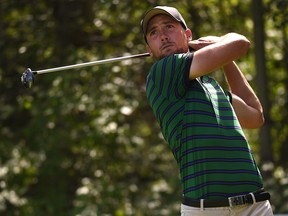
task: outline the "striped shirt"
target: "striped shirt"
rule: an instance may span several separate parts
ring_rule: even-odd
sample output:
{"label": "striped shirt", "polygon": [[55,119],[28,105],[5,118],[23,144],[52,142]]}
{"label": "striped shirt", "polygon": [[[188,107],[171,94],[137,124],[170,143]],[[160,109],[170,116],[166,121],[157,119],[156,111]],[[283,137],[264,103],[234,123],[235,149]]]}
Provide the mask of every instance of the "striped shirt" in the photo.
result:
{"label": "striped shirt", "polygon": [[175,54],[164,58],[153,65],[147,77],[146,90],[147,97],[155,115],[160,125],[162,133],[170,148],[177,162],[179,168],[184,195],[193,199],[200,199],[217,200],[226,198],[232,196],[246,194],[258,190],[263,187],[262,178],[254,160],[251,150],[239,123],[235,113],[229,100],[229,95],[225,93],[218,83],[212,78],[205,76],[193,80],[189,80],[189,76],[190,66],[193,59],[193,53],[187,53],[185,54]]}

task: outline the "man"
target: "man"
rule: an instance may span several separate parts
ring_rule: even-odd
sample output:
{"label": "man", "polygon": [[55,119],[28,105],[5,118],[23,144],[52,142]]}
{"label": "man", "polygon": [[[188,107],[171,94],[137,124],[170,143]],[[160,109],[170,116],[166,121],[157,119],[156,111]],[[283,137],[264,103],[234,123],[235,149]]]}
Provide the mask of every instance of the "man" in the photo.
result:
{"label": "man", "polygon": [[[256,128],[261,126],[264,121],[261,104],[240,70],[234,61],[245,55],[250,45],[249,41],[244,36],[234,33],[230,33],[220,37],[211,36],[192,41],[192,32],[187,26],[183,18],[176,8],[164,6],[158,6],[146,12],[141,22],[142,28],[148,51],[157,61],[151,68],[147,78],[147,97],[161,128],[164,138],[168,143],[179,167],[183,192],[183,198],[181,208],[182,216],[195,215],[258,215],[273,215],[269,201],[270,195],[264,191],[262,179],[244,134],[241,128]],[[227,82],[230,88],[230,92],[223,91],[219,84],[206,74],[223,67]]]}

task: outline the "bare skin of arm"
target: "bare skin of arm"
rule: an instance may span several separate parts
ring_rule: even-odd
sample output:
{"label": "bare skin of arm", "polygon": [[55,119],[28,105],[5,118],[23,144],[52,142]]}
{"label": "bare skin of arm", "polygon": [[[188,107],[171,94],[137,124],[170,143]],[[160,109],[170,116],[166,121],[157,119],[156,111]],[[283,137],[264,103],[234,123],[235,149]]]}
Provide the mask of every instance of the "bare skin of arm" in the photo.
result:
{"label": "bare skin of arm", "polygon": [[234,61],[224,66],[224,72],[228,83],[232,93],[232,104],[240,123],[243,128],[249,128],[251,129],[260,127],[264,122],[264,118],[261,103],[246,79]]}
{"label": "bare skin of arm", "polygon": [[218,69],[231,62],[238,59],[246,54],[250,46],[250,42],[244,36],[234,33],[230,33],[220,37],[208,36],[188,43],[190,47],[194,48],[196,50],[194,54],[193,61],[190,68],[190,79],[194,79],[207,74]]}
{"label": "bare skin of arm", "polygon": [[234,61],[247,53],[250,43],[244,36],[231,33],[221,37],[210,36],[189,42],[190,47],[196,50],[194,54],[193,61],[190,68],[190,79],[194,79],[197,77],[205,75],[219,68],[223,67],[226,78],[232,94],[232,104],[239,121],[243,128],[259,128],[264,122],[263,112],[261,104],[256,95],[243,74]]}

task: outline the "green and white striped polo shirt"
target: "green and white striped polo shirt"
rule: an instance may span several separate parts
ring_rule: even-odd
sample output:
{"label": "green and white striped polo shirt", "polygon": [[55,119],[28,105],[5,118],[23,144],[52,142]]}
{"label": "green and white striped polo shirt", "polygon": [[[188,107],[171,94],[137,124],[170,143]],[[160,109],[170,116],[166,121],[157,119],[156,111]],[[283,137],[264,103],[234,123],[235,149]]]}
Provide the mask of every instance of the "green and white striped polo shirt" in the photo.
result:
{"label": "green and white striped polo shirt", "polygon": [[228,197],[256,191],[263,187],[262,178],[257,167],[250,148],[232,107],[229,101],[229,97],[215,80],[207,76],[202,77],[194,80],[189,80],[189,73],[190,67],[193,57],[193,53],[188,53],[184,54],[177,54],[169,56],[155,63],[151,68],[147,77],[146,92],[149,102],[160,125],[164,138],[169,144],[171,150],[177,162],[179,168],[183,190],[183,195],[195,199],[221,200]]}

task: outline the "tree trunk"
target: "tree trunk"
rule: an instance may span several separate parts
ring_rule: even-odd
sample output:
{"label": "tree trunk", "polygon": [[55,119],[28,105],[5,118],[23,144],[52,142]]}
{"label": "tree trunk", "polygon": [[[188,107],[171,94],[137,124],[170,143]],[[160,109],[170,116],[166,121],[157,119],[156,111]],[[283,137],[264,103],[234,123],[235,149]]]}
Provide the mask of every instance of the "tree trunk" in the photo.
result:
{"label": "tree trunk", "polygon": [[[288,118],[288,113],[287,109],[288,105],[288,48],[288,35],[286,30],[287,30],[285,19],[284,18],[280,26],[282,27],[283,48],[284,64],[284,68],[286,72],[286,76],[284,80],[285,90],[286,94],[284,95],[285,99],[285,103],[283,107],[283,117],[282,124],[281,124],[283,129],[282,130],[287,126]],[[288,156],[288,134],[286,133],[284,141],[281,143],[280,152],[280,164],[287,169],[288,167],[287,154]],[[288,16],[288,13],[285,15]]]}
{"label": "tree trunk", "polygon": [[[269,95],[267,78],[266,69],[266,62],[264,45],[265,37],[264,29],[263,10],[263,5],[262,0],[252,0],[252,8],[254,27],[254,34],[255,52],[256,68],[257,76],[256,78],[258,90],[258,96],[262,104],[264,112],[265,119],[265,123],[262,127],[259,132],[260,150],[260,158],[262,164],[266,163],[273,162],[273,155],[271,137],[271,121],[269,113],[270,109],[270,103],[268,95]],[[273,170],[268,170],[267,169],[268,173],[263,174],[268,174]]]}

